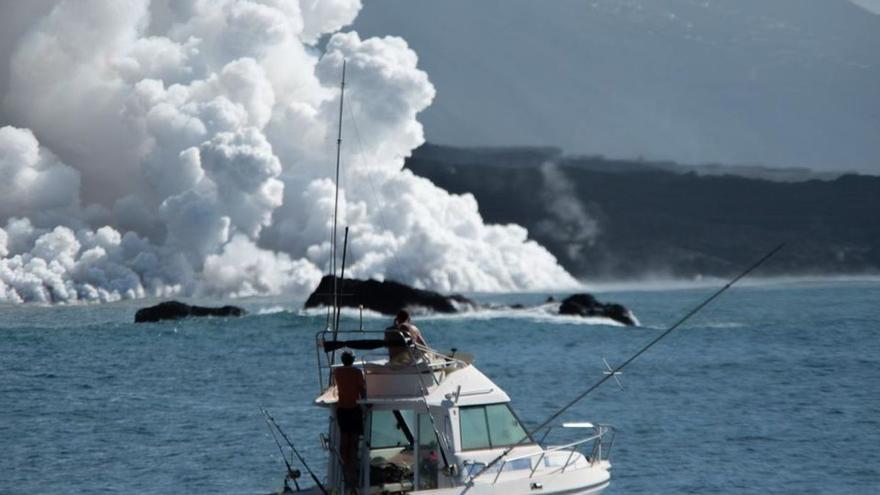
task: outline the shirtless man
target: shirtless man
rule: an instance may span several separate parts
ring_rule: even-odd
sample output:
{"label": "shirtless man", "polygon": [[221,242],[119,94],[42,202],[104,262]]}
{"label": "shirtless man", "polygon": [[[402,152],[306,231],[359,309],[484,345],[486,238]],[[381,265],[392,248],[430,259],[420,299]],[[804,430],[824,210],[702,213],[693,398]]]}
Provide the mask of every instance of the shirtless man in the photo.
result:
{"label": "shirtless man", "polygon": [[363,419],[361,407],[357,402],[360,398],[365,397],[366,391],[365,379],[363,373],[359,368],[353,367],[354,357],[351,352],[346,351],[341,356],[342,366],[334,369],[334,378],[338,394],[336,417],[341,437],[340,454],[343,464],[343,472],[346,485],[350,491],[357,492],[357,451],[360,437],[363,432]]}
{"label": "shirtless man", "polygon": [[[428,347],[419,329],[413,324],[409,313],[405,310],[400,310],[397,315],[392,326],[385,330],[386,340],[398,340],[400,335],[411,340],[413,344],[423,347]],[[419,356],[423,353],[416,349],[409,349],[404,346],[393,346],[389,345],[389,364],[412,364],[413,360],[413,355]]]}

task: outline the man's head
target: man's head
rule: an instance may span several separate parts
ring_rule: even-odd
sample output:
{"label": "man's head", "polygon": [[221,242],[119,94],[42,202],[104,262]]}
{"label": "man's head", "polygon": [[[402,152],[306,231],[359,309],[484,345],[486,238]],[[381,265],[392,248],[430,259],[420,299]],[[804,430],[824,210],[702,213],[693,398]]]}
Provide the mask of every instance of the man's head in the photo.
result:
{"label": "man's head", "polygon": [[341,356],[341,360],[344,366],[351,366],[354,362],[355,357],[354,357],[353,353],[352,353],[348,351],[344,351]]}
{"label": "man's head", "polygon": [[405,310],[400,310],[397,314],[395,320],[395,324],[400,325],[405,323],[409,323],[411,320],[410,314]]}

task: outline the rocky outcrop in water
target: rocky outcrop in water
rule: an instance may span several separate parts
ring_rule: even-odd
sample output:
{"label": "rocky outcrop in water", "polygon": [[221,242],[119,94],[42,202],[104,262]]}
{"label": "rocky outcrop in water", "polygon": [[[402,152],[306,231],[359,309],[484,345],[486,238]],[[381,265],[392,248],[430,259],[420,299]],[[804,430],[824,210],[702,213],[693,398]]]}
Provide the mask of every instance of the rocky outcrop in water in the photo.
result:
{"label": "rocky outcrop in water", "polygon": [[[461,295],[445,295],[432,291],[416,289],[399,282],[337,278],[339,306],[357,308],[361,306],[366,309],[392,316],[402,309],[412,310],[416,312],[453,313],[483,309],[499,309],[522,310],[530,308],[522,304],[501,305],[495,304],[480,304]],[[574,294],[564,299],[559,306],[558,313],[564,315],[573,315],[587,317],[604,317],[631,327],[638,324],[633,314],[622,305],[601,303],[589,294]],[[323,277],[319,285],[308,298],[304,306],[308,308],[333,306],[334,276],[327,275]],[[556,301],[551,295],[545,304],[554,304]]]}
{"label": "rocky outcrop in water", "polygon": [[190,305],[176,301],[166,301],[154,306],[143,308],[137,311],[135,315],[135,323],[151,322],[155,322],[163,320],[175,320],[190,317],[204,317],[208,316],[225,317],[238,317],[247,314],[244,309],[234,306],[229,305],[215,308]]}
{"label": "rocky outcrop in water", "polygon": [[559,308],[559,314],[566,315],[573,315],[587,317],[601,317],[608,318],[628,326],[635,326],[637,323],[633,314],[626,308],[620,304],[610,303],[607,304],[599,302],[594,296],[584,293],[580,293],[569,296],[562,301]]}
{"label": "rocky outcrop in water", "polygon": [[361,307],[387,315],[395,315],[400,309],[417,310],[425,310],[438,313],[456,313],[464,310],[478,308],[478,304],[461,295],[445,295],[432,291],[418,289],[393,281],[387,281],[348,279],[339,279],[331,275],[323,276],[318,286],[305,302],[305,309],[333,305],[334,279],[337,280],[339,306],[356,308]]}

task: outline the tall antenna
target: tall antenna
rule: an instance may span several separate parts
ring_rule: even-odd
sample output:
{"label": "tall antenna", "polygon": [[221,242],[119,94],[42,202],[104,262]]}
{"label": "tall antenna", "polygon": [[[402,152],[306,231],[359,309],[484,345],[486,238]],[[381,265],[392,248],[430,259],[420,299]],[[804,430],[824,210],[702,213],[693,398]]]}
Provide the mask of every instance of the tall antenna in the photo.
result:
{"label": "tall antenna", "polygon": [[[333,277],[333,301],[334,315],[338,308],[338,289],[337,266],[337,240],[338,234],[337,229],[338,217],[340,169],[342,136],[342,125],[345,85],[346,62],[343,58],[339,113],[335,178],[335,194],[333,224],[333,228],[331,236],[331,253],[332,257],[331,264],[331,270]],[[333,323],[334,339],[338,328],[338,318],[334,318]]]}

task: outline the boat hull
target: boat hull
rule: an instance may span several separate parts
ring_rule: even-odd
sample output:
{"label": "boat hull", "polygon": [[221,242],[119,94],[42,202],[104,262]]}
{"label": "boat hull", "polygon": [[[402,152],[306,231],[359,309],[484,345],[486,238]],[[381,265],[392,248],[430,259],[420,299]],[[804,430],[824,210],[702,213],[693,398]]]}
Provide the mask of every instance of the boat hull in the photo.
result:
{"label": "boat hull", "polygon": [[[575,469],[565,472],[560,472],[527,478],[520,477],[505,479],[501,478],[494,482],[487,482],[475,483],[469,486],[459,486],[427,490],[410,491],[406,493],[425,495],[575,495],[590,495],[599,494],[610,485],[611,479],[609,471],[602,466],[593,466],[586,468]],[[304,495],[323,495],[316,486],[296,493]],[[361,490],[361,495],[375,495],[383,492],[377,488],[369,493]]]}

